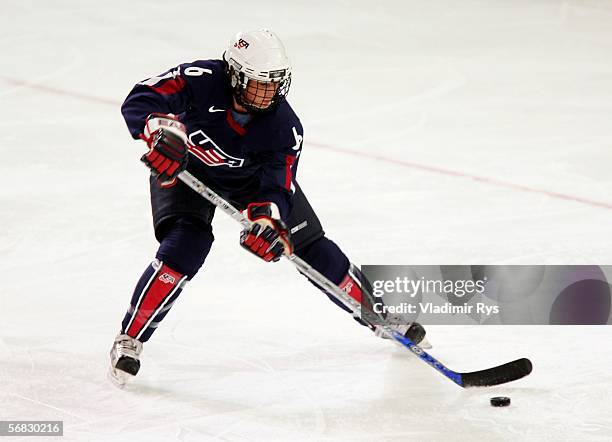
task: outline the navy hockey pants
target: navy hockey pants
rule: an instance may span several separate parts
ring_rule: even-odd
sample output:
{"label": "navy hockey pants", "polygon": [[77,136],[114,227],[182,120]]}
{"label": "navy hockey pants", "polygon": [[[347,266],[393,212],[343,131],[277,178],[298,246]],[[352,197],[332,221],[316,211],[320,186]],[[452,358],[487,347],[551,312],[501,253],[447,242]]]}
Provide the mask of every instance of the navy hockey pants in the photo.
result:
{"label": "navy hockey pants", "polygon": [[[211,223],[214,213],[214,206],[180,182],[174,188],[162,189],[153,184],[151,190],[153,215],[156,237],[160,242],[155,261],[147,267],[137,284],[130,305],[122,323],[122,332],[138,339],[142,342],[146,342],[166,315],[178,297],[186,281],[194,277],[204,263],[214,240]],[[300,188],[296,186],[293,209],[289,217],[286,221],[291,230],[296,254],[335,284],[340,284],[347,276],[350,264],[348,259],[338,246],[326,237],[317,217]],[[347,309],[330,296],[330,299],[343,308]]]}

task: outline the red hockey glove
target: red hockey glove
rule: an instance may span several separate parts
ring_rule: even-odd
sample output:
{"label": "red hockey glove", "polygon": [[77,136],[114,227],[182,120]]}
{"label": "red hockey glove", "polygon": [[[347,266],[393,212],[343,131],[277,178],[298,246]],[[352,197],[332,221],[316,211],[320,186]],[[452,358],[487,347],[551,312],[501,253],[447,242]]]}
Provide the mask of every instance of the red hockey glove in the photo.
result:
{"label": "red hockey glove", "polygon": [[289,255],[293,253],[293,247],[289,230],[285,224],[280,218],[277,206],[273,203],[265,202],[267,203],[252,203],[248,205],[245,214],[252,223],[250,227],[243,230],[240,237],[240,243],[245,249],[266,261],[278,261],[283,253]]}
{"label": "red hockey glove", "polygon": [[149,147],[149,152],[142,156],[141,160],[151,169],[151,172],[161,184],[166,185],[173,184],[178,174],[186,168],[188,159],[186,127],[174,115],[152,114],[147,118],[143,138]]}

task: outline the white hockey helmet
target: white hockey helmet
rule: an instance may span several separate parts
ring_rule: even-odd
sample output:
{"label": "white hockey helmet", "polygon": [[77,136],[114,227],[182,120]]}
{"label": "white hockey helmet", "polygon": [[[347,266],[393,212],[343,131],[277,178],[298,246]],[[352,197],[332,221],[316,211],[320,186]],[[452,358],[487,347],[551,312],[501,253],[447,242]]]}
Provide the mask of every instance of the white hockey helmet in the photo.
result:
{"label": "white hockey helmet", "polygon": [[230,84],[237,102],[251,112],[259,113],[271,110],[275,107],[285,98],[288,93],[291,81],[291,64],[283,44],[279,38],[271,30],[263,29],[254,31],[240,32],[230,41],[227,50],[223,53],[223,58],[227,65],[227,72]]}

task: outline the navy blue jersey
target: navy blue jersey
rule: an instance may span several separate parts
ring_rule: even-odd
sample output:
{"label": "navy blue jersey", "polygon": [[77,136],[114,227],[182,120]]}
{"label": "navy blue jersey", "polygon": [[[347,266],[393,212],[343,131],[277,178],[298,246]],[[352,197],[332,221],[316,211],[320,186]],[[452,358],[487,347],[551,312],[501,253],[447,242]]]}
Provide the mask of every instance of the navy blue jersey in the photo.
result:
{"label": "navy blue jersey", "polygon": [[228,198],[245,203],[270,201],[276,203],[283,218],[287,217],[292,205],[293,186],[303,139],[303,131],[300,121],[286,100],[282,101],[277,108],[270,112],[254,116],[243,128],[232,117],[232,94],[225,76],[225,68],[223,60],[202,60],[180,65],[158,76],[140,82],[131,91],[122,106],[122,112],[130,132],[135,139],[141,137],[147,116],[153,113],[175,114],[186,126],[189,139],[189,154],[188,170],[214,190]]}

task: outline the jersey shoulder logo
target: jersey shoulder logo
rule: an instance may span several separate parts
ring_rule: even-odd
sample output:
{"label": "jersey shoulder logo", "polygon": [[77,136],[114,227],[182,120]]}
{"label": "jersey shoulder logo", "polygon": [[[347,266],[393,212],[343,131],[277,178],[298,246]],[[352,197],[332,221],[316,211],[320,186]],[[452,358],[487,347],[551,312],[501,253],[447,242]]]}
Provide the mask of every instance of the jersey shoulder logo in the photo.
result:
{"label": "jersey shoulder logo", "polygon": [[226,153],[209,137],[201,130],[197,130],[189,135],[189,152],[208,166],[214,166],[242,167],[245,160],[241,158],[234,157]]}
{"label": "jersey shoulder logo", "polygon": [[214,107],[214,105],[210,107],[208,111],[211,113],[216,112],[225,112],[225,109],[219,109]]}

